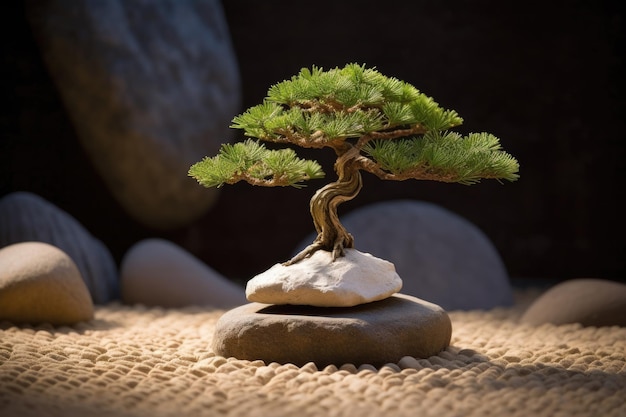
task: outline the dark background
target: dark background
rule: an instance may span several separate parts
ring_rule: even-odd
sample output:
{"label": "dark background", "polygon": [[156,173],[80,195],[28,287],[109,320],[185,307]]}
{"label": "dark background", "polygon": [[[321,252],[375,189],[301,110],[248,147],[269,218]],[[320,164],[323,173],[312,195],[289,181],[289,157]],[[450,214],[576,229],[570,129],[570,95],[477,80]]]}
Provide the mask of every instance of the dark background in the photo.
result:
{"label": "dark background", "polygon": [[[472,186],[415,181],[384,182],[366,173],[364,189],[356,199],[339,207],[341,214],[372,202],[398,198],[411,198],[437,203],[476,223],[496,245],[512,277],[551,281],[582,277],[595,277],[624,281],[626,267],[623,189],[625,113],[624,64],[624,8],[619,1],[439,1],[435,2],[319,0],[315,2],[225,0],[223,4],[242,76],[243,109],[261,102],[269,86],[313,65],[329,68],[355,62],[374,66],[384,74],[406,80],[444,106],[455,110],[466,120],[459,132],[487,131],[501,138],[504,149],[519,159],[521,179],[513,184],[488,181]],[[223,187],[216,205],[202,218],[185,228],[166,232],[147,229],[127,216],[114,200],[92,168],[77,139],[30,32],[20,0],[0,5],[2,34],[2,95],[0,158],[0,196],[19,190],[35,192],[69,213],[109,247],[118,263],[129,246],[146,237],[163,237],[175,241],[225,275],[240,282],[289,257],[297,244],[313,230],[307,204],[314,191],[329,181],[311,181],[306,189],[258,188],[243,184]],[[320,160],[331,180],[333,156],[331,150],[298,153]]]}

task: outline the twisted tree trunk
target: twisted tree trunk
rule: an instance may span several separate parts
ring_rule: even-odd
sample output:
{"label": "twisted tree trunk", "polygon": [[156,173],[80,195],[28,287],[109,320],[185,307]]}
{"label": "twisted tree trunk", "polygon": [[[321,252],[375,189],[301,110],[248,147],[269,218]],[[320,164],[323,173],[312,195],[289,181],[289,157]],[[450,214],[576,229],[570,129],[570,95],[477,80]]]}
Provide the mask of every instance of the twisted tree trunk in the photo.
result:
{"label": "twisted tree trunk", "polygon": [[357,161],[359,154],[358,150],[354,148],[338,157],[335,166],[335,170],[338,175],[338,180],[323,187],[315,193],[310,202],[310,211],[318,234],[314,242],[283,265],[290,265],[310,256],[319,249],[331,252],[333,261],[344,254],[344,249],[354,247],[354,240],[351,234],[341,225],[337,212],[338,205],[355,197],[362,188],[362,180]]}

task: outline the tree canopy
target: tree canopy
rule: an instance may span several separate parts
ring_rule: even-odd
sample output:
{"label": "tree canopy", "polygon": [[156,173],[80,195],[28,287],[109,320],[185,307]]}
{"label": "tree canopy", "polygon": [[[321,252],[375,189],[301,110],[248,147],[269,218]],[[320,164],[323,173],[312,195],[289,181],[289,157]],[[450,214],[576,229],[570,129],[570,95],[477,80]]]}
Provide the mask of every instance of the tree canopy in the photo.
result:
{"label": "tree canopy", "polygon": [[290,79],[271,85],[263,102],[234,117],[231,127],[243,130],[245,135],[251,139],[234,144],[223,144],[217,156],[205,158],[191,167],[189,174],[207,187],[246,181],[253,185],[270,186],[302,186],[303,181],[324,177],[321,166],[315,161],[298,158],[292,148],[269,150],[258,140],[307,148],[331,147],[339,157],[351,149],[358,151],[358,169],[369,172],[385,180],[421,179],[472,184],[488,178],[512,181],[517,179],[519,166],[516,159],[502,150],[499,139],[490,133],[472,133],[465,136],[449,130],[464,122],[455,111],[442,108],[439,104],[410,84],[393,77],[384,76],[375,69],[356,64],[349,64],[344,67],[327,70],[318,67],[304,68]]}

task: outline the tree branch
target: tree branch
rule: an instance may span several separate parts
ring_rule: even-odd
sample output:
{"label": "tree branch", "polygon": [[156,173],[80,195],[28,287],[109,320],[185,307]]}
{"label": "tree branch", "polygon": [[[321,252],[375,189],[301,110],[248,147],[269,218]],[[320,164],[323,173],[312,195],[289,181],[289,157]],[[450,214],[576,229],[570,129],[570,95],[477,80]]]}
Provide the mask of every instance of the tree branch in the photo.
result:
{"label": "tree branch", "polygon": [[410,128],[382,131],[374,131],[360,137],[356,145],[355,146],[360,149],[372,140],[389,140],[407,136],[424,134],[428,132],[428,129],[421,125],[417,124]]}

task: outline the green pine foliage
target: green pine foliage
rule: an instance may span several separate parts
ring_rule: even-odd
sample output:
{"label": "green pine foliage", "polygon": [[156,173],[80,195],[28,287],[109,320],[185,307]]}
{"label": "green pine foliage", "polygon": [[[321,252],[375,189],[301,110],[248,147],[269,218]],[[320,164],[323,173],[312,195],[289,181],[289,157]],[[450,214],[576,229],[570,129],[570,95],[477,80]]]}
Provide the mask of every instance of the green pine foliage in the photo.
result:
{"label": "green pine foliage", "polygon": [[325,71],[317,67],[302,69],[298,75],[270,87],[265,101],[234,118],[231,127],[243,129],[246,135],[268,141],[283,142],[297,138],[302,140],[301,146],[319,147],[309,138],[313,133],[320,132],[313,138],[319,141],[320,137],[330,141],[340,138],[356,138],[372,132],[411,125],[422,130],[445,130],[461,124],[462,120],[455,111],[442,109],[433,99],[425,95],[409,84],[392,77],[386,77],[376,70],[355,64],[350,64],[345,67]]}
{"label": "green pine foliage", "polygon": [[[410,84],[392,77],[384,76],[375,69],[356,64],[349,64],[344,67],[327,70],[318,67],[304,68],[296,75],[270,87],[262,103],[252,107],[233,119],[231,127],[243,130],[245,135],[258,140],[313,148],[332,147],[339,156],[351,149],[358,148],[360,161],[359,169],[367,171],[387,180],[422,179],[473,184],[485,178],[513,181],[518,178],[519,165],[516,159],[501,149],[499,138],[487,133],[474,133],[464,136],[449,130],[464,122],[455,111],[444,108]],[[324,177],[324,173],[317,162],[298,158],[292,149],[268,150],[258,142],[250,139],[234,145],[223,145],[217,156],[205,159],[191,167],[189,174],[206,187],[219,186],[244,180],[254,185],[277,186],[301,186],[302,181]]]}
{"label": "green pine foliage", "polygon": [[200,184],[206,187],[220,187],[225,184],[233,184],[239,181],[244,180],[254,185],[269,186],[292,186],[299,187],[302,181],[324,177],[324,173],[320,165],[315,161],[300,159],[293,150],[289,148],[276,150],[270,150],[258,142],[249,139],[235,144],[223,144],[220,149],[218,155],[211,158],[207,157],[192,166],[189,171],[190,176],[196,178]]}
{"label": "green pine foliage", "polygon": [[368,143],[363,149],[365,153],[374,159],[383,170],[396,176],[400,179],[421,177],[448,182],[456,182],[467,185],[478,183],[482,178],[504,179],[510,181],[518,180],[518,163],[511,155],[502,151],[498,138],[488,133],[475,133],[464,137],[454,132],[443,132],[431,131],[420,137],[405,138],[394,141],[379,140]]}

